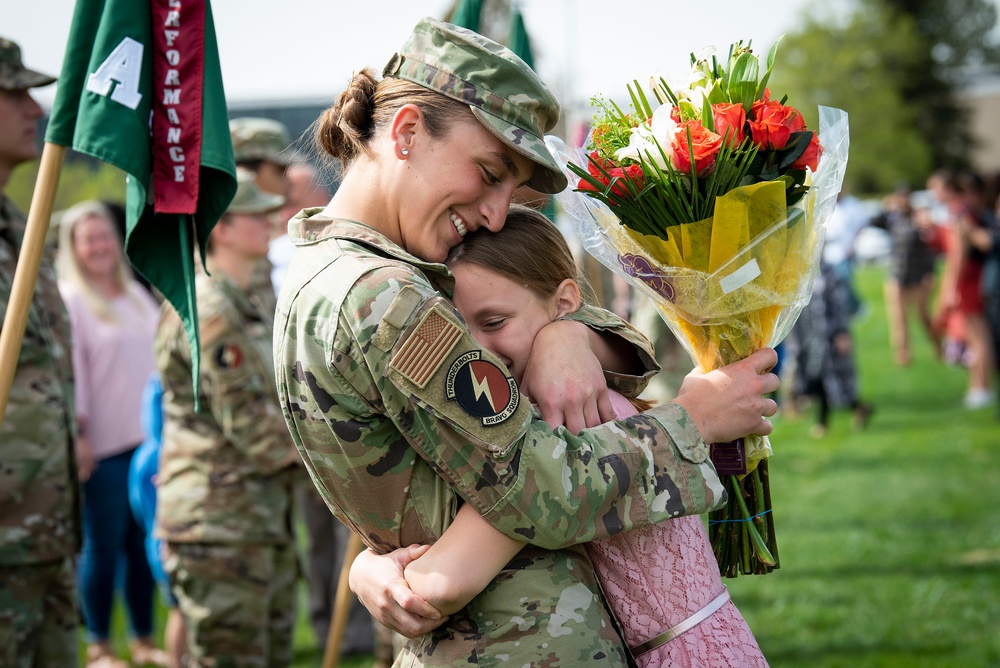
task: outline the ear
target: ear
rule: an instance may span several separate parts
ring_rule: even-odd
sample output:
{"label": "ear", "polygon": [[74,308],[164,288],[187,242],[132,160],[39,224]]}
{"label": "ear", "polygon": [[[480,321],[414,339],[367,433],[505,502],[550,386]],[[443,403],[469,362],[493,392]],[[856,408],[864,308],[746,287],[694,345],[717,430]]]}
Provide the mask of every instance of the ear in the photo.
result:
{"label": "ear", "polygon": [[390,129],[390,137],[395,155],[400,159],[404,159],[408,152],[412,150],[416,139],[424,129],[423,113],[419,106],[411,103],[401,106],[394,116]]}
{"label": "ear", "polygon": [[572,279],[564,279],[557,288],[553,297],[556,311],[555,316],[557,318],[575,311],[579,309],[582,301],[580,288],[576,281]]}

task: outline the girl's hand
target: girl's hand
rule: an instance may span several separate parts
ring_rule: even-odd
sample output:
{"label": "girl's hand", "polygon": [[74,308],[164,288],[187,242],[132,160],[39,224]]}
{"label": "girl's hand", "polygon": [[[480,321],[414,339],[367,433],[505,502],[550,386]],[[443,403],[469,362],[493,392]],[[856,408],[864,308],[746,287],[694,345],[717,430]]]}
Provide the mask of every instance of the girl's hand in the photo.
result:
{"label": "girl's hand", "polygon": [[521,385],[521,391],[536,404],[544,420],[553,427],[564,425],[573,434],[585,429],[615,419],[601,362],[594,351],[592,337],[599,336],[583,323],[566,320],[557,320],[546,326],[536,335]]}
{"label": "girl's hand", "polygon": [[410,638],[416,638],[436,628],[447,619],[422,598],[413,593],[407,584],[403,574],[405,567],[427,551],[428,545],[411,545],[380,556],[369,550],[363,550],[353,562],[350,572],[349,585],[375,619],[388,628]]}
{"label": "girl's hand", "polygon": [[77,461],[78,475],[79,482],[87,482],[97,466],[97,460],[94,454],[93,448],[90,442],[86,437],[81,435],[76,438],[75,445],[75,452]]}

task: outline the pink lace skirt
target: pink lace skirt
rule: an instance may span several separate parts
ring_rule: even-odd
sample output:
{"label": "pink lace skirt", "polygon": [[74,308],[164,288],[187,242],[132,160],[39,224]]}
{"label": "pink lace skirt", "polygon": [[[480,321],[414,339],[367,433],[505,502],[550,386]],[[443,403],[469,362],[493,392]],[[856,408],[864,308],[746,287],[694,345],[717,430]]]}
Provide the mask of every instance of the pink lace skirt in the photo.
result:
{"label": "pink lace skirt", "polygon": [[[624,533],[609,539],[588,543],[587,547],[610,606],[619,621],[629,648],[637,648],[695,615],[725,592],[704,523],[696,516],[678,518],[649,527]],[[652,668],[661,666],[701,668],[766,667],[767,663],[748,625],[732,601],[727,601],[702,621],[671,640],[636,656],[640,668]],[[621,418],[635,412],[627,400],[612,393],[613,405]]]}

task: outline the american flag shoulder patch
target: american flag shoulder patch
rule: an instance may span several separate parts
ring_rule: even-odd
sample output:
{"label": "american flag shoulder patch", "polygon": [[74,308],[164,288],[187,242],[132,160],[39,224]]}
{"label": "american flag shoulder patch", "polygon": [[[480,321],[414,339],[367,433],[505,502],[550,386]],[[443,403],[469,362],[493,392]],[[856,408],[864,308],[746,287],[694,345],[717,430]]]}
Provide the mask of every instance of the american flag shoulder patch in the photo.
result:
{"label": "american flag shoulder patch", "polygon": [[412,333],[392,357],[389,366],[419,388],[423,388],[445,360],[458,341],[462,338],[463,329],[439,312],[437,308],[433,308],[425,314]]}

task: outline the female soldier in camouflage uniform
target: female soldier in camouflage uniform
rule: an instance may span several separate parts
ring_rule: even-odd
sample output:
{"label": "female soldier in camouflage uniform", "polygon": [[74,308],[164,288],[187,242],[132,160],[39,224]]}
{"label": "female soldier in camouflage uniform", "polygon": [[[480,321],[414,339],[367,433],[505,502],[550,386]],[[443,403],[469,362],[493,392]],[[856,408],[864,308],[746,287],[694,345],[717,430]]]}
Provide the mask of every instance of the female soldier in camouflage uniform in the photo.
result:
{"label": "female soldier in camouflage uniform", "polygon": [[[682,514],[701,513],[724,502],[724,492],[708,460],[706,442],[771,431],[763,416],[776,408],[760,395],[777,388],[777,377],[761,373],[775,361],[771,350],[718,373],[690,379],[687,399],[620,422],[579,430],[613,416],[599,359],[624,372],[636,359],[608,343],[636,342],[646,370],[656,366],[641,337],[611,315],[590,308],[547,326],[535,341],[541,363],[522,384],[550,420],[568,427],[551,430],[532,410],[501,361],[476,343],[448,300],[454,283],[442,261],[468,230],[502,227],[514,188],[526,184],[541,192],[557,192],[567,183],[541,139],[558,119],[558,105],[542,82],[510,51],[472,32],[425,18],[386,68],[381,82],[363,70],[319,123],[318,144],[346,166],[342,184],[326,209],[307,209],[291,221],[289,231],[298,248],[282,289],[275,326],[276,373],[284,417],[313,479],[330,508],[377,553],[438,538],[464,500],[504,534],[531,542],[482,595],[438,628],[412,643],[396,664],[446,666],[514,660],[516,665],[625,665],[621,642],[600,602],[592,569],[577,543]],[[609,385],[633,395],[646,380],[611,373]],[[584,397],[571,409],[552,408],[560,391]],[[437,622],[407,626],[410,635],[426,632]],[[411,599],[409,610],[432,612]]]}

